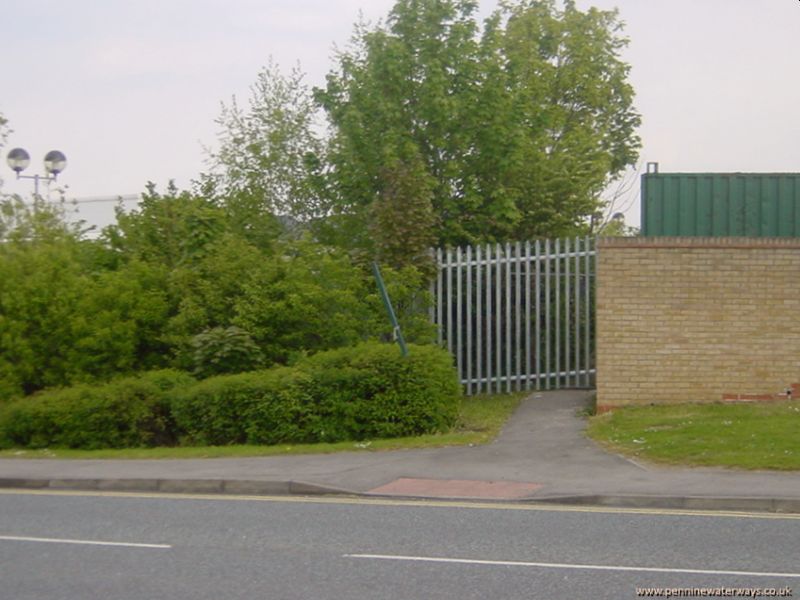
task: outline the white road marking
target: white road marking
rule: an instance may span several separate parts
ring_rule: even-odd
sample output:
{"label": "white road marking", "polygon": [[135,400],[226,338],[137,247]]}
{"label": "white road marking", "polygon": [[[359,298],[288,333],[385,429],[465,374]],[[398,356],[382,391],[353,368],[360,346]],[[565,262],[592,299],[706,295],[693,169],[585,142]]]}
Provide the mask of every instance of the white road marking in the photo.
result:
{"label": "white road marking", "polygon": [[65,539],[47,538],[16,536],[8,536],[0,535],[0,540],[48,543],[75,544],[84,545],[112,546],[119,547],[145,548],[158,549],[171,549],[172,545],[158,544],[130,543],[87,540]]}
{"label": "white road marking", "polygon": [[371,554],[344,554],[345,558],[387,560],[413,562],[421,562],[501,566],[512,566],[560,569],[613,571],[642,572],[692,574],[764,577],[800,578],[800,573],[784,573],[714,570],[667,568],[598,565],[554,563],[469,559]]}

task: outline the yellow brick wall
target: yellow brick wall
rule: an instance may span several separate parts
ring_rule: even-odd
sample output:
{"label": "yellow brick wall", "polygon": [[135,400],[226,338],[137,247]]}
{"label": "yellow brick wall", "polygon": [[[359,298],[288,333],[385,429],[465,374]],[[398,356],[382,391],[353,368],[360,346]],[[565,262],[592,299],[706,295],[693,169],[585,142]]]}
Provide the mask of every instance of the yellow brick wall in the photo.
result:
{"label": "yellow brick wall", "polygon": [[597,313],[597,389],[599,410],[634,404],[720,401],[724,394],[775,394],[800,381],[800,240],[764,238],[606,238],[598,242]]}

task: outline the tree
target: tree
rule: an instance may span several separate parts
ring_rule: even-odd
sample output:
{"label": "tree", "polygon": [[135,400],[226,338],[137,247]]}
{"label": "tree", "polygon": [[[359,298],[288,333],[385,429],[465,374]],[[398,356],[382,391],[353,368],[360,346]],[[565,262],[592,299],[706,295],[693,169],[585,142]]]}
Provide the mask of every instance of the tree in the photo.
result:
{"label": "tree", "polygon": [[429,249],[435,244],[435,217],[432,206],[433,190],[435,182],[425,171],[421,160],[417,155],[407,160],[395,159],[384,167],[381,173],[383,184],[379,197],[372,204],[370,218],[372,239],[375,245],[375,258],[383,264],[395,268],[402,268],[408,265],[416,265],[422,267],[433,267]]}
{"label": "tree", "polygon": [[85,221],[72,221],[68,219],[63,196],[58,202],[52,202],[42,197],[31,196],[31,202],[26,202],[22,197],[16,194],[11,195],[0,193],[0,242],[17,241],[41,241],[67,237],[76,239],[83,239],[86,233],[92,230],[93,226],[87,227]]}
{"label": "tree", "polygon": [[433,228],[438,244],[457,244],[584,232],[587,220],[600,208],[600,191],[637,158],[639,141],[634,132],[640,120],[632,105],[633,91],[627,80],[629,68],[618,56],[626,43],[616,12],[591,9],[583,13],[569,0],[561,10],[554,0],[507,2],[480,28],[475,20],[476,2],[469,0],[397,0],[384,27],[357,27],[352,48],[339,54],[337,68],[328,75],[326,88],[314,90],[333,130],[328,157],[331,204],[337,213],[351,217],[352,239],[369,244],[358,232],[381,230],[370,208],[396,189],[397,164],[401,164],[408,193],[402,203],[430,188],[434,220],[419,210],[417,224],[407,219],[407,227]]}
{"label": "tree", "polygon": [[[627,82],[629,68],[618,56],[627,41],[617,35],[621,28],[615,11],[607,12],[592,8],[584,13],[576,9],[573,1],[566,1],[564,11],[556,11],[553,2],[528,2],[506,9],[507,22],[500,44],[507,59],[508,88],[514,91],[517,118],[515,124],[525,133],[519,143],[525,162],[539,166],[520,178],[521,193],[517,205],[523,207],[518,238],[544,234],[540,223],[549,221],[551,234],[562,235],[594,213],[601,205],[600,194],[609,182],[622,174],[627,166],[634,164],[638,155],[639,140],[634,132],[641,119],[632,107],[633,90]],[[537,127],[525,129],[524,123],[539,122]]]}
{"label": "tree", "polygon": [[[415,2],[399,1],[391,12],[387,28],[368,29],[363,25],[356,30],[353,48],[338,55],[338,70],[329,73],[326,88],[315,90],[317,100],[326,112],[333,131],[329,154],[332,203],[337,212],[358,217],[351,239],[368,246],[372,240],[357,233],[371,231],[379,238],[389,238],[388,233],[381,236],[379,224],[369,218],[379,216],[382,211],[370,212],[369,206],[392,195],[397,203],[410,202],[407,193],[430,191],[434,221],[423,211],[418,212],[416,221],[405,219],[407,229],[433,229],[433,240],[443,241],[443,231],[459,226],[459,219],[452,218],[463,206],[464,197],[461,164],[468,148],[459,124],[477,92],[473,75],[476,27],[472,14],[475,8],[475,2]],[[402,172],[405,195],[397,195],[397,172]]]}
{"label": "tree", "polygon": [[265,218],[269,222],[276,215],[304,221],[320,216],[324,211],[317,189],[321,165],[322,142],[315,132],[315,108],[311,94],[303,82],[303,75],[297,67],[285,77],[275,63],[271,61],[258,75],[247,108],[241,107],[234,96],[229,106],[223,104],[221,114],[217,121],[221,128],[219,148],[211,152],[212,173],[206,177],[212,181],[217,195],[226,206],[234,221],[251,227]]}
{"label": "tree", "polygon": [[[197,191],[180,191],[171,182],[165,193],[159,193],[153,184],[149,184],[137,209],[129,212],[117,211],[117,225],[105,229],[105,242],[112,248],[123,265],[139,263],[163,274],[162,289],[167,302],[166,321],[158,332],[152,332],[150,343],[167,349],[163,353],[168,356],[172,366],[191,368],[194,351],[192,339],[207,329],[230,327],[234,305],[244,286],[261,265],[270,249],[258,248],[248,240],[251,234],[260,239],[264,231],[242,231],[225,207],[207,194],[208,188],[199,187]],[[271,241],[276,233],[274,227],[267,239]]]}

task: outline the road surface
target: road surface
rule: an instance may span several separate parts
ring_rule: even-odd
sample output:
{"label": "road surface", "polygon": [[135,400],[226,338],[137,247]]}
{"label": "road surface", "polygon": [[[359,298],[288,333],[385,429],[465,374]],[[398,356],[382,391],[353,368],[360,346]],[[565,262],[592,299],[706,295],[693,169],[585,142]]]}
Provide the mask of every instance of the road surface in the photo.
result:
{"label": "road surface", "polygon": [[4,600],[281,599],[483,599],[636,598],[653,590],[732,591],[738,594],[800,592],[800,516],[692,513],[484,504],[283,497],[271,498],[149,496],[139,495],[8,491],[0,493],[0,598]]}

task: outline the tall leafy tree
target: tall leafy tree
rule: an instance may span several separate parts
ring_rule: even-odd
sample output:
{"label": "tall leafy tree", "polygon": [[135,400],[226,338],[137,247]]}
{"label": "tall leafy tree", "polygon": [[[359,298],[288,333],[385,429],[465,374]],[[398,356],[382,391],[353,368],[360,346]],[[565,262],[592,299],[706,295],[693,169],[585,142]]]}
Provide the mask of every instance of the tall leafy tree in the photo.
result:
{"label": "tall leafy tree", "polygon": [[[370,216],[380,215],[383,211],[371,212],[368,208],[388,195],[397,203],[411,203],[415,198],[398,195],[397,174],[403,172],[403,189],[406,194],[430,190],[431,217],[419,210],[417,223],[405,218],[406,228],[434,229],[435,238],[461,237],[457,231],[448,237],[442,234],[449,229],[460,228],[461,222],[455,215],[470,212],[472,218],[481,219],[478,209],[471,211],[463,205],[465,181],[461,167],[467,148],[461,128],[456,126],[469,110],[469,106],[476,93],[475,63],[477,26],[473,17],[476,2],[448,1],[398,1],[390,14],[387,27],[357,29],[352,48],[339,54],[337,69],[328,75],[326,88],[316,90],[316,97],[327,113],[333,132],[329,155],[334,206],[342,213],[354,215],[367,222],[353,227],[355,241],[359,232],[370,232],[381,241],[380,226],[375,222],[369,227]],[[373,239],[360,239],[361,244],[369,244]]]}
{"label": "tall leafy tree", "polygon": [[[456,244],[578,232],[600,207],[602,189],[636,159],[639,143],[635,131],[640,119],[632,105],[633,91],[627,80],[628,67],[619,56],[626,43],[616,12],[591,9],[583,13],[569,0],[560,8],[554,0],[525,0],[505,3],[481,28],[475,18],[477,3],[471,0],[397,0],[384,26],[357,28],[352,47],[339,54],[337,68],[328,75],[326,88],[316,90],[316,98],[326,112],[333,132],[328,156],[332,207],[350,219],[351,239],[366,245],[388,238],[380,223],[383,210],[370,210],[390,196],[395,203],[411,203],[430,192],[431,213],[411,210],[404,225],[432,231],[438,244]],[[403,173],[403,193],[398,194],[397,173]]]}
{"label": "tall leafy tree", "polygon": [[374,255],[383,264],[397,268],[414,265],[427,269],[430,265],[430,249],[435,243],[435,228],[436,218],[432,206],[433,192],[436,182],[426,171],[419,156],[414,156],[406,160],[395,158],[387,162],[380,174],[382,181],[380,194],[371,207],[369,231],[375,247]]}
{"label": "tall leafy tree", "polygon": [[258,223],[267,224],[261,228],[270,230],[269,224],[275,215],[291,221],[306,221],[320,215],[324,210],[320,203],[322,197],[317,191],[321,165],[322,142],[315,127],[316,109],[310,91],[303,82],[303,75],[297,67],[285,76],[274,62],[270,62],[258,75],[247,106],[242,107],[234,97],[229,105],[224,104],[217,122],[221,129],[218,148],[211,152],[212,170],[208,177],[217,196],[221,198],[233,220],[246,232],[258,228]]}
{"label": "tall leafy tree", "polygon": [[632,106],[633,90],[627,80],[629,68],[619,57],[627,41],[619,35],[621,27],[616,12],[594,9],[581,13],[570,0],[560,12],[552,2],[523,2],[515,6],[506,6],[500,16],[506,20],[502,34],[486,35],[485,44],[498,47],[505,59],[504,80],[515,108],[510,112],[514,152],[519,158],[516,165],[503,173],[516,187],[516,205],[522,214],[515,231],[518,237],[565,234],[600,209],[600,194],[610,181],[622,175],[626,167],[635,163],[640,143],[635,131],[641,119]]}

